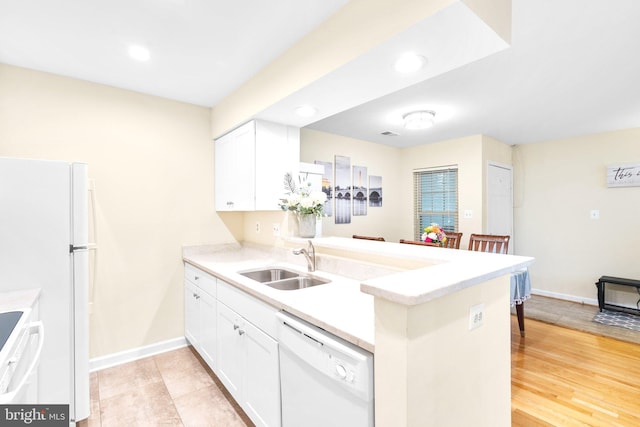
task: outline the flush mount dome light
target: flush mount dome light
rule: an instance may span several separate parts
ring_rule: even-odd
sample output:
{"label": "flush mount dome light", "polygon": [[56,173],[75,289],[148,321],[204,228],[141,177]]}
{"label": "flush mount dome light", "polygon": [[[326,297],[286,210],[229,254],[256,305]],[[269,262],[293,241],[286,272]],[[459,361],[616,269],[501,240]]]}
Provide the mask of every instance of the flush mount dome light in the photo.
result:
{"label": "flush mount dome light", "polygon": [[416,111],[408,113],[403,116],[404,124],[405,129],[423,129],[431,127],[434,123],[435,111],[424,110],[426,111]]}
{"label": "flush mount dome light", "polygon": [[139,45],[133,45],[129,47],[129,54],[132,58],[137,60],[140,61],[145,61],[149,60],[150,56],[150,53],[148,49],[143,46]]}
{"label": "flush mount dome light", "polygon": [[298,116],[305,117],[311,117],[316,115],[318,110],[314,107],[310,105],[301,105],[297,107],[296,107],[295,111]]}
{"label": "flush mount dome light", "polygon": [[394,68],[397,72],[402,73],[409,73],[414,72],[418,70],[423,67],[426,62],[426,58],[413,52],[406,52],[397,59],[394,64]]}

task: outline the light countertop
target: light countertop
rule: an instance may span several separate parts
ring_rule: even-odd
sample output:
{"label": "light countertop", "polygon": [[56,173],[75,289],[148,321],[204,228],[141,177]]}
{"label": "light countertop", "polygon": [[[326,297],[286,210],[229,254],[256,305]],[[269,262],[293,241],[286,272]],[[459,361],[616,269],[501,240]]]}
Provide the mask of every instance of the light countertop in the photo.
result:
{"label": "light countertop", "polygon": [[[535,260],[529,257],[490,254],[459,250],[342,238],[330,237],[313,239],[318,259],[316,271],[310,274],[331,280],[328,284],[292,291],[277,290],[238,274],[242,271],[267,266],[278,266],[306,272],[306,262],[303,256],[293,256],[290,248],[281,248],[234,244],[183,248],[183,257],[185,261],[199,268],[277,308],[291,313],[369,351],[374,352],[374,296],[408,306],[417,305],[489,280],[528,266]],[[306,247],[306,239],[293,239],[288,243]]]}
{"label": "light countertop", "polygon": [[41,290],[37,287],[36,289],[32,289],[12,291],[0,292],[0,312],[5,312],[23,309],[26,308],[32,308],[39,298]]}
{"label": "light countertop", "polygon": [[[359,281],[324,271],[307,272],[305,258],[300,257],[304,264],[290,262],[287,258],[268,251],[262,251],[253,247],[225,245],[212,251],[202,250],[193,251],[185,248],[184,261],[201,269],[263,301],[279,309],[286,311],[312,323],[370,352],[374,350],[374,335],[373,296],[361,293]],[[266,266],[276,266],[299,271],[303,273],[331,280],[330,283],[303,289],[288,291],[278,290],[257,282],[237,273],[239,272]]]}

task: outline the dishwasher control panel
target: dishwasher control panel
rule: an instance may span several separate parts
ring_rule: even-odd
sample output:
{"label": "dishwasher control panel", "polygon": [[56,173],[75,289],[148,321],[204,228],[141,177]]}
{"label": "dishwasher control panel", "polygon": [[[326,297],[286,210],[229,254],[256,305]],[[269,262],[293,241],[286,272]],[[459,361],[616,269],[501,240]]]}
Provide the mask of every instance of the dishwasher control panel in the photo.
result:
{"label": "dishwasher control panel", "polygon": [[359,373],[356,372],[358,368],[356,363],[346,360],[344,357],[340,358],[340,356],[329,353],[329,369],[334,377],[347,383],[352,383],[352,384],[356,382],[356,378],[360,376]]}

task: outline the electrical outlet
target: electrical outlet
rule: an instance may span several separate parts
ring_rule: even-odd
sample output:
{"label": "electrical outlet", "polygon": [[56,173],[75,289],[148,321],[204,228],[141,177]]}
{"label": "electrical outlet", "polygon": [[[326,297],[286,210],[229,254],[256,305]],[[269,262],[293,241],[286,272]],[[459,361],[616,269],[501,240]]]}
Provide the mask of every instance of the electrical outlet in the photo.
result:
{"label": "electrical outlet", "polygon": [[473,306],[470,308],[469,317],[469,330],[475,329],[483,325],[484,309],[484,304],[481,303]]}
{"label": "electrical outlet", "polygon": [[272,228],[273,236],[277,236],[276,237],[280,236],[280,224],[278,223],[272,223]]}
{"label": "electrical outlet", "polygon": [[463,218],[466,219],[472,219],[473,217],[473,211],[471,210],[464,210],[463,214]]}
{"label": "electrical outlet", "polygon": [[255,231],[256,233],[260,233],[261,229],[261,225],[259,221],[256,221],[255,226]]}
{"label": "electrical outlet", "polygon": [[600,218],[600,214],[599,210],[591,210],[590,213],[590,218],[593,220],[599,219]]}

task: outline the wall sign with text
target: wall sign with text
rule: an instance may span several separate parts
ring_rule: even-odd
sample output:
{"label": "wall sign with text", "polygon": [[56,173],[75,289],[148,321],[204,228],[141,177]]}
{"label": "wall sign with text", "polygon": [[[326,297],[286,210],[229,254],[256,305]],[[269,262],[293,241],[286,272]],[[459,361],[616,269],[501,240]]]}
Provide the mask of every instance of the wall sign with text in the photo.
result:
{"label": "wall sign with text", "polygon": [[607,187],[617,187],[640,186],[640,163],[616,164],[607,166]]}

